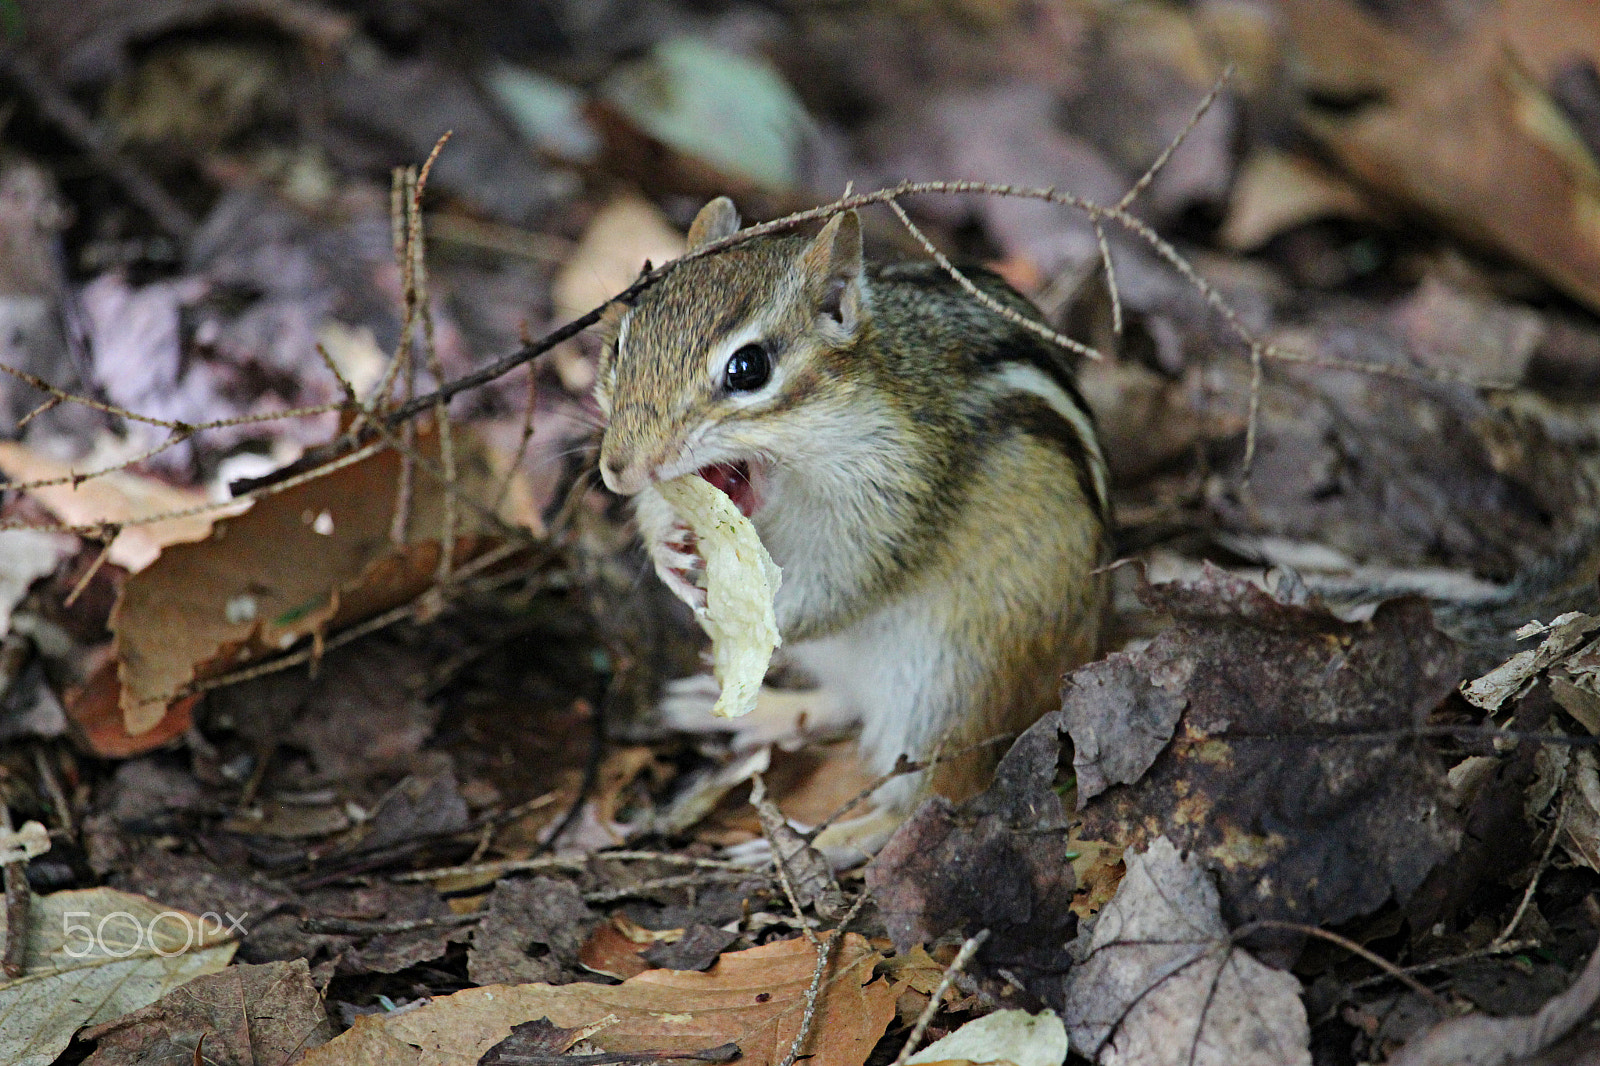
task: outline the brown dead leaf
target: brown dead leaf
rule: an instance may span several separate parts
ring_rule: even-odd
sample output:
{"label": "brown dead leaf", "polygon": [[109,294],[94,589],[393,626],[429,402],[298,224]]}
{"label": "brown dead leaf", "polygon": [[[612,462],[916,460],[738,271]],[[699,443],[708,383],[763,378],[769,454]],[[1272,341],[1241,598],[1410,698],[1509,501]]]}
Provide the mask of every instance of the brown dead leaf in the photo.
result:
{"label": "brown dead leaf", "polygon": [[100,1043],[86,1066],[132,1066],[149,1063],[200,1060],[200,1039],[204,1038],[204,1061],[276,1066],[292,1060],[298,1052],[325,1044],[332,1034],[319,991],[312,982],[306,960],[235,966],[184,984],[151,1005],[85,1031],[79,1038]]}
{"label": "brown dead leaf", "polygon": [[1268,147],[1255,150],[1242,163],[1230,196],[1228,210],[1219,237],[1227,247],[1238,250],[1255,250],[1286,230],[1328,217],[1368,219],[1374,214],[1359,191],[1314,161]]}
{"label": "brown dead leaf", "polygon": [[[123,688],[121,702],[129,733],[138,734],[159,724],[168,703],[192,681],[229,670],[415,598],[432,582],[439,548],[433,537],[441,527],[444,493],[436,480],[419,470],[415,478],[409,529],[415,541],[397,549],[389,538],[403,460],[396,452],[386,451],[261,500],[243,516],[218,523],[207,540],[175,546],[127,583],[111,615]],[[458,490],[472,499],[493,500],[499,484],[487,452],[457,432]],[[491,546],[482,517],[468,506],[458,506],[456,559],[464,562]],[[436,442],[421,448],[425,455],[437,456]]]}
{"label": "brown dead leaf", "polygon": [[[1322,609],[1280,601],[1243,580],[1208,565],[1200,581],[1148,586],[1140,593],[1151,608],[1173,616],[1175,625],[1138,654],[1132,671],[1110,670],[1111,660],[1072,675],[1062,721],[1076,742],[1084,836],[1139,848],[1163,834],[1216,869],[1229,921],[1274,918],[1321,924],[1375,911],[1391,894],[1404,900],[1456,845],[1459,832],[1437,756],[1404,735],[1452,692],[1461,652],[1432,626],[1431,614],[1421,600],[1392,600],[1380,606],[1369,623],[1344,623]],[[1125,784],[1132,767],[1107,776],[1104,753],[1138,747],[1152,726],[1126,710],[1148,702],[1152,682],[1186,700],[1174,738],[1132,784]],[[1085,690],[1079,679],[1103,677],[1112,683]]]}
{"label": "brown dead leaf", "polygon": [[1011,995],[1018,979],[1036,996],[1051,1002],[1070,963],[1065,947],[1077,928],[1071,906],[1075,884],[1068,849],[1067,817],[1054,786],[1060,754],[1060,736],[1055,718],[1046,718],[1044,727],[1029,728],[1001,761],[990,789],[955,808],[940,796],[926,801],[900,828],[867,867],[865,880],[879,905],[891,939],[902,954],[953,931],[968,937],[985,928],[991,935],[974,957],[968,972],[980,976],[1004,973],[1003,981],[990,990],[997,996]]}
{"label": "brown dead leaf", "polygon": [[[614,1013],[618,1020],[588,1038],[605,1051],[699,1050],[728,1042],[737,1043],[748,1066],[769,1066],[782,1060],[799,1027],[815,962],[814,948],[802,937],[725,955],[708,974],[654,969],[615,986],[593,984],[493,986],[464,990],[405,1013],[360,1016],[352,1029],[305,1057],[304,1066],[404,1066],[472,1066],[491,1047],[507,1037],[514,1024],[542,1017],[561,1027],[581,1027]],[[805,1053],[813,1066],[858,1066],[864,1062],[894,1014],[896,987],[871,975],[881,956],[856,934],[845,934],[835,948]]]}
{"label": "brown dead leaf", "polygon": [[657,943],[663,935],[644,928],[620,913],[597,927],[578,952],[578,961],[585,969],[620,980],[631,978],[652,968],[642,957],[643,950]]}
{"label": "brown dead leaf", "polygon": [[1593,308],[1600,304],[1600,167],[1547,89],[1558,71],[1578,59],[1600,62],[1600,10],[1587,0],[1547,0],[1476,7],[1470,24],[1456,34],[1433,24],[1405,34],[1348,0],[1294,0],[1284,5],[1290,31],[1308,69],[1310,87],[1333,105],[1307,112],[1307,125],[1343,167],[1365,184],[1392,198],[1420,207],[1464,235],[1501,248]]}
{"label": "brown dead leaf", "polygon": [[468,958],[468,976],[476,984],[503,984],[557,980],[577,963],[586,930],[597,917],[587,908],[579,891],[570,881],[548,878],[505,879],[496,883],[485,915],[474,931]]}

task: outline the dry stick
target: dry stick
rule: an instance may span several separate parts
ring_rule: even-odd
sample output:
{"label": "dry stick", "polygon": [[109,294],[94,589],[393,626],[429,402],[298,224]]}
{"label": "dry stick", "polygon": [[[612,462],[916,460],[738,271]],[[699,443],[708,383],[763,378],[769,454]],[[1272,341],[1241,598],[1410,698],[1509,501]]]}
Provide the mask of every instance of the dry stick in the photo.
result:
{"label": "dry stick", "polygon": [[[239,495],[227,501],[204,504],[126,519],[117,524],[121,527],[142,526],[191,517],[237,512],[243,503],[278,494],[362,460],[386,447],[385,441],[377,441],[316,468]],[[24,528],[95,536],[107,528],[105,522],[76,524],[60,523],[37,523],[20,520],[0,520],[0,530]]]}
{"label": "dry stick", "polygon": [[869,892],[863,891],[837,925],[816,950],[816,960],[811,981],[805,997],[805,1007],[799,1028],[780,1066],[793,1066],[813,1028],[824,977],[831,960],[833,948],[849,924],[857,915],[869,896]]}
{"label": "dry stick", "polygon": [[[14,979],[21,977],[25,971],[29,934],[30,892],[26,876],[27,858],[5,864],[3,873],[5,898],[6,936],[3,954],[0,958],[0,967],[7,977]],[[0,800],[0,830],[9,836],[14,828],[9,804]]]}
{"label": "dry stick", "polygon": [[[417,178],[408,205],[408,253],[414,261],[413,278],[416,293],[415,300],[421,320],[426,366],[437,382],[445,379],[443,365],[437,350],[434,325],[429,298],[421,204],[432,167],[452,132],[447,131],[436,143]],[[440,551],[435,578],[436,588],[442,590],[448,582],[453,568],[457,521],[455,507],[456,493],[445,491],[441,510]],[[435,429],[439,436],[441,462],[444,472],[444,483],[447,489],[458,484],[455,460],[454,434],[448,411],[449,401],[441,399],[435,404]]]}
{"label": "dry stick", "polygon": [[645,881],[632,885],[583,893],[585,903],[607,903],[668,889],[691,887],[717,883],[734,884],[759,879],[761,875],[753,871],[723,871],[709,870],[700,873],[668,876]]}
{"label": "dry stick", "polygon": [[1248,923],[1233,931],[1231,938],[1235,943],[1259,929],[1279,929],[1323,939],[1357,955],[1383,971],[1387,976],[1398,980],[1423,997],[1445,1017],[1450,1013],[1449,1005],[1437,994],[1392,962],[1379,956],[1362,945],[1344,936],[1309,924],[1273,919],[1263,919]]}
{"label": "dry stick", "polygon": [[[1564,827],[1570,805],[1568,797],[1563,795],[1555,822],[1542,853],[1539,863],[1511,919],[1496,938],[1489,945],[1489,949],[1498,949],[1508,942],[1531,905],[1535,893],[1542,876],[1549,866],[1557,840]],[[1564,766],[1556,786],[1559,792],[1567,774]]]}
{"label": "dry stick", "polygon": [[[402,274],[403,318],[401,336],[388,372],[372,406],[377,410],[386,406],[400,374],[404,373],[407,395],[414,394],[414,337],[416,317],[415,259],[410,253],[409,206],[417,172],[412,168],[396,169],[392,186],[391,212],[397,262]],[[390,533],[391,542],[398,546],[408,542],[410,520],[414,499],[416,427],[408,420],[401,430],[403,460],[396,490],[396,498]]]}
{"label": "dry stick", "polygon": [[63,402],[62,398],[55,396],[51,396],[20,419],[15,427],[18,432],[25,428],[32,420],[46,413]]}
{"label": "dry stick", "polygon": [[164,428],[191,435],[201,431],[276,421],[337,411],[340,405],[317,405],[274,412],[245,415],[199,423],[187,423],[145,415],[86,396],[69,392],[29,372],[5,363],[0,363],[0,373],[4,373],[61,400],[96,410],[113,417]]}
{"label": "dry stick", "polygon": [[34,489],[68,484],[75,488],[82,483],[126,468],[143,462],[193,437],[193,432],[175,430],[164,442],[118,463],[91,471],[78,472],[73,470],[64,475],[21,482],[0,482],[0,491],[25,492]]}
{"label": "dry stick", "polygon": [[474,912],[465,914],[454,914],[422,919],[384,921],[371,921],[356,919],[328,918],[307,918],[300,923],[301,932],[361,936],[373,936],[436,928],[446,928],[475,923],[482,919],[486,912]]}
{"label": "dry stick", "polygon": [[1008,321],[1058,345],[1095,360],[1103,360],[1103,355],[1093,348],[1076,341],[1043,323],[1027,317],[1008,307],[980,289],[944,255],[909,217],[896,199],[887,200],[887,205],[910,234],[937,263],[947,273],[974,299],[992,312]]}
{"label": "dry stick", "polygon": [[894,1062],[894,1066],[903,1066],[911,1055],[915,1053],[928,1026],[939,1008],[942,997],[977,950],[989,938],[990,930],[984,929],[965,941],[943,975],[938,985],[918,1018],[908,1039]]}
{"label": "dry stick", "polygon": [[1164,148],[1155,160],[1118,202],[1115,206],[1116,211],[1126,211],[1146,189],[1214,104],[1220,93],[1236,72],[1236,66],[1231,62],[1226,65],[1204,97],[1196,105],[1183,129]]}
{"label": "dry stick", "polygon": [[101,569],[109,557],[113,545],[122,530],[120,525],[112,524],[105,528],[102,548],[91,565],[65,598],[62,605],[70,610]]}
{"label": "dry stick", "polygon": [[1264,358],[1316,367],[1393,377],[1404,380],[1444,382],[1491,389],[1514,389],[1515,383],[1479,378],[1442,369],[1409,368],[1307,355],[1259,342],[1217,291],[1175,249],[1142,220],[1122,209],[1103,207],[1078,196],[1056,190],[977,181],[907,181],[871,192],[843,197],[833,202],[743,229],[737,233],[700,246],[685,255],[652,268],[607,302],[572,320],[529,345],[525,345],[426,394],[399,405],[385,416],[393,426],[438,402],[496,379],[598,323],[610,303],[629,303],[662,278],[689,263],[761,237],[780,232],[845,211],[885,203],[913,194],[971,194],[1034,199],[1066,206],[1115,223],[1134,234],[1172,264],[1246,343],[1259,344]]}
{"label": "dry stick", "polygon": [[[1443,969],[1495,955],[1512,954],[1539,946],[1539,941],[1531,939],[1506,942],[1498,947],[1488,946],[1472,951],[1398,968],[1400,973],[1413,974]],[[1382,973],[1359,980],[1345,987],[1349,991],[1357,991],[1393,979],[1390,973]]]}
{"label": "dry stick", "polygon": [[1107,292],[1111,302],[1113,322],[1113,334],[1120,339],[1124,331],[1123,310],[1111,251],[1102,221],[1097,216],[1092,223],[1101,260],[1105,272]]}
{"label": "dry stick", "polygon": [[94,121],[29,58],[14,48],[0,49],[0,64],[29,96],[46,119],[61,130],[120,186],[127,195],[156,221],[169,235],[186,245],[200,228],[195,219],[158,183],[112,147]]}
{"label": "dry stick", "polygon": [[593,852],[584,859],[553,855],[532,858],[497,860],[415,871],[393,875],[389,879],[397,883],[426,882],[449,878],[494,875],[548,869],[580,871],[586,868],[587,860],[608,861],[648,861],[671,865],[730,871],[744,871],[754,876],[754,872],[736,862],[646,851]]}
{"label": "dry stick", "polygon": [[42,747],[35,746],[33,750],[33,757],[36,770],[42,789],[48,798],[55,813],[61,830],[71,837],[76,835],[75,823],[70,804],[67,798],[56,773]]}

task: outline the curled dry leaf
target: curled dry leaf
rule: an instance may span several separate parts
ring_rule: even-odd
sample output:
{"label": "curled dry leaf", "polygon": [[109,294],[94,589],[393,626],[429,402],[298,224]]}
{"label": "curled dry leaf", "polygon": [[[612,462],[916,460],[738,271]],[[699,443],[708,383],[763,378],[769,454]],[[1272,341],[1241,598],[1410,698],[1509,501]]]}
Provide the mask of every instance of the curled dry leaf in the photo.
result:
{"label": "curled dry leaf", "polygon": [[1104,1066],[1121,1066],[1188,1063],[1192,1066],[1310,1066],[1309,1029],[1298,982],[1292,975],[1266,967],[1231,940],[1219,914],[1220,897],[1197,856],[1183,857],[1168,839],[1156,837],[1144,854],[1128,854],[1126,878],[1095,926],[1084,961],[1069,976],[1065,1015],[1073,1046]]}
{"label": "curled dry leaf", "polygon": [[[171,701],[189,684],[286,649],[307,636],[317,637],[412,600],[431,585],[435,575],[446,496],[438,481],[419,468],[415,474],[408,527],[413,540],[397,547],[390,538],[402,468],[402,456],[388,450],[261,500],[243,516],[219,522],[206,540],[176,545],[127,582],[110,618],[119,664],[122,709],[129,733],[138,734],[157,726]],[[455,444],[459,494],[473,500],[495,500],[501,482],[489,453],[458,429]],[[464,563],[497,543],[478,511],[458,503],[455,560]],[[437,465],[438,441],[429,435],[419,446],[419,452]],[[510,503],[505,516],[512,523],[520,516]]]}
{"label": "curled dry leaf", "polygon": [[[615,1021],[587,1038],[605,1052],[697,1051],[729,1042],[738,1043],[745,1066],[770,1066],[783,1060],[800,1026],[816,957],[812,945],[802,937],[725,955],[708,973],[652,970],[613,986],[593,984],[493,986],[467,989],[402,1014],[362,1015],[352,1029],[306,1056],[303,1066],[341,1066],[353,1062],[382,1062],[391,1066],[473,1066],[487,1050],[507,1037],[515,1024],[543,1017],[559,1027],[581,1027],[615,1014]],[[834,949],[804,1053],[812,1066],[861,1066],[893,1017],[898,988],[872,974],[881,957],[857,934],[845,934]]]}

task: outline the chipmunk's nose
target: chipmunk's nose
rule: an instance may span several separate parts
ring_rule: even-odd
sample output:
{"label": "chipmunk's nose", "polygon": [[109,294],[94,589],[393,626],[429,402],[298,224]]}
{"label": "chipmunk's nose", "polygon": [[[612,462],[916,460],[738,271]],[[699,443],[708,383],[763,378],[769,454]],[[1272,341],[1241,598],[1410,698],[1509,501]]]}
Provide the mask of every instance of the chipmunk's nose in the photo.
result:
{"label": "chipmunk's nose", "polygon": [[611,491],[620,495],[631,496],[642,490],[647,480],[644,470],[636,463],[629,463],[625,457],[612,456],[608,458],[602,458],[601,467],[602,480]]}

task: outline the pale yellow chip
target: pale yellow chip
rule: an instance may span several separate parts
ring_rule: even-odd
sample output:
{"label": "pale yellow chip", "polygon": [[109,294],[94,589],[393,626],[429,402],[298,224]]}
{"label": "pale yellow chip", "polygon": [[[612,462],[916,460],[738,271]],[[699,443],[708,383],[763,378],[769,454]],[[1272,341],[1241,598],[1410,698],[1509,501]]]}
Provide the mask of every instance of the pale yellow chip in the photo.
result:
{"label": "pale yellow chip", "polygon": [[666,500],[694,531],[706,570],[707,606],[697,613],[698,621],[712,639],[714,670],[722,689],[712,713],[726,717],[745,715],[753,709],[773,651],[781,643],[772,603],[781,583],[781,569],[773,562],[753,526],[726,494],[696,474],[661,483],[659,488]]}

